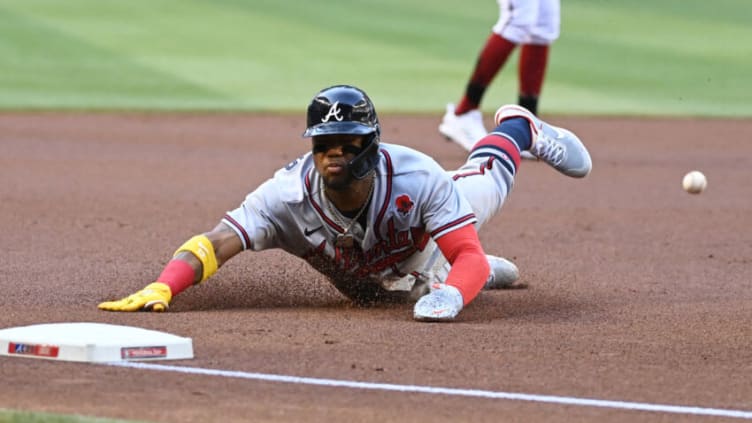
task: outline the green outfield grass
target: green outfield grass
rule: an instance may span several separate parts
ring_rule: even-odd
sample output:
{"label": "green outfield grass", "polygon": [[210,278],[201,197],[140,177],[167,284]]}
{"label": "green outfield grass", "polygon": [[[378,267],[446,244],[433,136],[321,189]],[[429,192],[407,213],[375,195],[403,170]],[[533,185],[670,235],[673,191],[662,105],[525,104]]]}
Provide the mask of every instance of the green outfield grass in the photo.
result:
{"label": "green outfield grass", "polygon": [[[0,109],[125,109],[299,111],[315,91],[332,83],[352,83],[368,90],[381,110],[440,113],[446,102],[458,100],[477,54],[499,12],[493,0],[379,0],[202,0],[0,0]],[[750,0],[703,1],[699,0],[565,0],[563,4],[562,36],[553,47],[541,108],[547,113],[590,114],[752,116],[752,29],[747,20],[752,13]],[[516,54],[489,89],[482,108],[489,111],[516,98]]]}
{"label": "green outfield grass", "polygon": [[145,423],[141,421],[129,420],[120,420],[97,418],[73,415],[65,415],[46,413],[35,413],[0,409],[0,423]]}

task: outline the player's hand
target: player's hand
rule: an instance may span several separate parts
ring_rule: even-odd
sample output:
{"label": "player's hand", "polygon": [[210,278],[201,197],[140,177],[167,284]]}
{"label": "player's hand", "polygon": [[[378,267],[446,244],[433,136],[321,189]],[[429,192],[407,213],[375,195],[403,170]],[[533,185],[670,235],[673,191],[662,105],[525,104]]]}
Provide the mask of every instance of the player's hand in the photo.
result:
{"label": "player's hand", "polygon": [[155,282],[148,285],[141,290],[125,298],[115,301],[102,302],[98,306],[100,310],[133,312],[134,311],[147,311],[162,312],[167,310],[172,296],[169,286],[160,282]]}

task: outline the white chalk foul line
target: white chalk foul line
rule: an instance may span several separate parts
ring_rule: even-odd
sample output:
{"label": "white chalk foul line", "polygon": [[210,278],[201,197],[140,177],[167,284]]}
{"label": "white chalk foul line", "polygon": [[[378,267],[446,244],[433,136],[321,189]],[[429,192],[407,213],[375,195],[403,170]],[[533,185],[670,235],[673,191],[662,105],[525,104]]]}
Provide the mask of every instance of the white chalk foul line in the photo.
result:
{"label": "white chalk foul line", "polygon": [[448,395],[496,399],[503,399],[580,406],[681,414],[712,416],[746,419],[752,419],[752,411],[657,404],[569,397],[516,393],[469,389],[463,389],[381,383],[375,383],[269,374],[176,366],[137,362],[116,362],[105,364],[114,366],[212,376],[217,376],[264,381],[360,389]]}

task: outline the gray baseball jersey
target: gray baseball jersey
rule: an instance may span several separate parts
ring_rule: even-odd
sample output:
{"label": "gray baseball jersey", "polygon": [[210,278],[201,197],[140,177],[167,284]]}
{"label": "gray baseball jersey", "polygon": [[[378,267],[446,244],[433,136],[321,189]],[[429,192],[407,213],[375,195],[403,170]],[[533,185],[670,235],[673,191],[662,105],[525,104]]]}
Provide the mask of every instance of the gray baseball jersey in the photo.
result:
{"label": "gray baseball jersey", "polygon": [[335,241],[351,221],[330,204],[310,153],[289,164],[247,196],[240,207],[227,213],[222,222],[233,228],[243,242],[244,249],[261,250],[272,248],[280,248],[309,262],[312,266],[331,279],[335,284],[352,283],[354,279],[366,279],[378,283],[387,290],[410,290],[413,279],[406,276],[431,278],[427,274],[438,250],[433,239],[453,230],[477,222],[471,206],[459,192],[451,176],[430,157],[407,147],[391,144],[381,143],[373,196],[366,212],[366,228],[354,223],[351,230],[355,243],[355,248],[335,247]]}
{"label": "gray baseball jersey", "polygon": [[[342,215],[327,199],[322,182],[315,169],[311,152],[289,164],[247,196],[240,207],[227,213],[222,220],[239,235],[245,249],[258,251],[271,248],[279,248],[303,259],[329,278],[338,289],[347,295],[351,287],[377,284],[387,291],[410,291],[418,280],[432,283],[435,271],[445,263],[433,239],[466,225],[480,223],[466,197],[476,198],[477,206],[483,208],[481,220],[485,220],[500,207],[513,178],[502,166],[495,166],[503,171],[503,177],[482,171],[488,157],[467,161],[468,175],[483,179],[457,183],[462,169],[451,173],[446,171],[429,156],[404,146],[380,143],[380,162],[376,168],[374,193],[366,211],[366,228]],[[351,232],[355,241],[353,249],[335,246],[337,238],[352,223]],[[460,194],[462,189],[473,191],[468,195]],[[496,185],[501,181],[504,186],[502,191]]]}

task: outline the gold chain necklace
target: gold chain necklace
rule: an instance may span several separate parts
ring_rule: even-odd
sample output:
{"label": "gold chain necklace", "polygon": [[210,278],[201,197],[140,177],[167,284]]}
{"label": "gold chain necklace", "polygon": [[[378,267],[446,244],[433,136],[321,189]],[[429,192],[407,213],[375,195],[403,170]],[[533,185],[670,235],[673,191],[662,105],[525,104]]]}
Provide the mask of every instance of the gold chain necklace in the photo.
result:
{"label": "gold chain necklace", "polygon": [[[342,214],[335,210],[332,201],[327,197],[327,207],[332,217],[340,226],[344,228],[343,232],[338,234],[335,243],[335,247],[346,248],[353,248],[354,244],[354,238],[350,231],[354,225],[365,211],[370,203],[371,197],[374,191],[375,183],[375,176],[372,178],[368,194],[364,203],[354,218],[353,218],[347,226],[338,216]],[[323,191],[325,188],[322,178],[320,181]]]}

